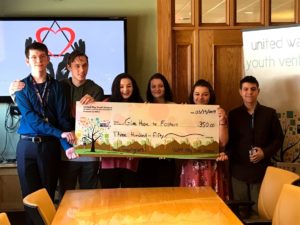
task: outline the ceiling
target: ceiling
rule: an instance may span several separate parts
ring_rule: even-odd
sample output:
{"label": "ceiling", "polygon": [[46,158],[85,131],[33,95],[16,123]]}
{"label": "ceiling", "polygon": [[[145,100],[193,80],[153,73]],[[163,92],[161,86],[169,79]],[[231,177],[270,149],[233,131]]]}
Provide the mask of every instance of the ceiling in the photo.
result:
{"label": "ceiling", "polygon": [[[226,0],[203,0],[202,11],[202,22],[207,23],[224,23],[226,20]],[[236,0],[237,4],[237,22],[260,22],[260,14],[261,0]],[[271,0],[272,10],[271,8],[272,16],[271,22],[294,22],[294,0]],[[176,23],[191,23],[191,4],[192,0],[175,0],[175,13]]]}

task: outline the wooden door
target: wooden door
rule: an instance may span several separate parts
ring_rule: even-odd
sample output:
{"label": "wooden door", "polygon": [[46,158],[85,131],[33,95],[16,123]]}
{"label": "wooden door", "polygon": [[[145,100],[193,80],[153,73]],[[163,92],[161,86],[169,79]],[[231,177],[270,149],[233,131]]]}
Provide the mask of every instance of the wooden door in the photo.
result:
{"label": "wooden door", "polygon": [[239,106],[242,102],[238,92],[239,88],[239,81],[243,75],[242,40],[242,35],[240,30],[199,30],[199,69],[197,79],[205,79],[211,82],[216,93],[217,99],[217,104],[220,104],[227,112],[234,107]]}
{"label": "wooden door", "polygon": [[207,79],[213,86],[217,96],[217,102],[227,111],[241,104],[241,100],[238,92],[240,79],[243,75],[242,50],[242,35],[240,27],[234,27],[216,26],[214,27],[200,26],[199,22],[198,1],[192,1],[194,6],[192,11],[195,15],[192,17],[194,22],[190,24],[175,24],[173,20],[174,9],[173,0],[157,0],[158,18],[158,71],[164,74],[170,83],[174,94],[174,101],[178,103],[186,102],[192,86],[198,79]]}
{"label": "wooden door", "polygon": [[217,104],[219,104],[227,111],[241,104],[241,99],[238,92],[240,79],[243,75],[242,48],[242,35],[240,30],[202,30],[198,31],[190,30],[182,30],[174,32],[173,59],[172,87],[175,97],[175,101],[179,103],[186,102],[192,86],[198,79],[204,79],[209,81],[212,85],[216,93],[217,99]]}
{"label": "wooden door", "polygon": [[174,38],[173,61],[172,88],[175,100],[178,103],[186,103],[188,99],[188,95],[192,86],[194,82],[195,66],[195,60],[196,56],[195,55],[196,52],[194,32],[193,30],[188,31],[186,30],[184,31],[178,31],[174,32]]}

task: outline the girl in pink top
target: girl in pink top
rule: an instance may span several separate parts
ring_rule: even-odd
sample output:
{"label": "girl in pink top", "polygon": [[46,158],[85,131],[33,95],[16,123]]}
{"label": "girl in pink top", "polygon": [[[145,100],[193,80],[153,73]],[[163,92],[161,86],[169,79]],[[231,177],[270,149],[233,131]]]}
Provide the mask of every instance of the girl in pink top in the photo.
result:
{"label": "girl in pink top", "polygon": [[[138,162],[138,158],[102,158],[101,162],[100,177],[101,187],[104,188],[134,187],[138,186],[137,174]],[[126,73],[121,74],[117,75],[113,82],[112,87],[112,94],[108,101],[113,102],[131,102],[142,103],[143,101],[140,95],[139,89],[135,81],[132,76]]]}

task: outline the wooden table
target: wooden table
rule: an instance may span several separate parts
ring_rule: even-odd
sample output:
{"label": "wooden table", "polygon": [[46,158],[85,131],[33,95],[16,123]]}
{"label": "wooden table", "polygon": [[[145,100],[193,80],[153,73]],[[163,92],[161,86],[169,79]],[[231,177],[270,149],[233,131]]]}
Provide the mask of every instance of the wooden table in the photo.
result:
{"label": "wooden table", "polygon": [[77,190],[67,191],[60,204],[52,224],[55,225],[66,225],[70,224],[75,225],[95,225],[110,224],[119,225],[150,224],[154,225],[161,224],[178,224],[182,225],[187,224],[212,225],[242,225],[242,223],[230,210],[225,204],[210,187],[191,188],[176,187],[172,188],[131,188],[109,189],[81,190]]}

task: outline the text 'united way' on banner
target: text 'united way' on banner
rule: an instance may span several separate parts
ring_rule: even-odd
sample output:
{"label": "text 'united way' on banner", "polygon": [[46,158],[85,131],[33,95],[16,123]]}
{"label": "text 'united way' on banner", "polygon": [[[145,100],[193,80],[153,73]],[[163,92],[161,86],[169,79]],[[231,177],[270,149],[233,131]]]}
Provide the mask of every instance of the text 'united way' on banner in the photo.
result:
{"label": "text 'united way' on banner", "polygon": [[75,131],[77,140],[76,151],[79,155],[109,157],[107,156],[120,157],[149,157],[172,158],[183,158],[187,159],[202,158],[215,158],[219,151],[219,126],[217,109],[216,105],[165,104],[135,103],[123,103],[95,102],[87,105],[83,105],[77,102],[76,107],[76,129]]}

